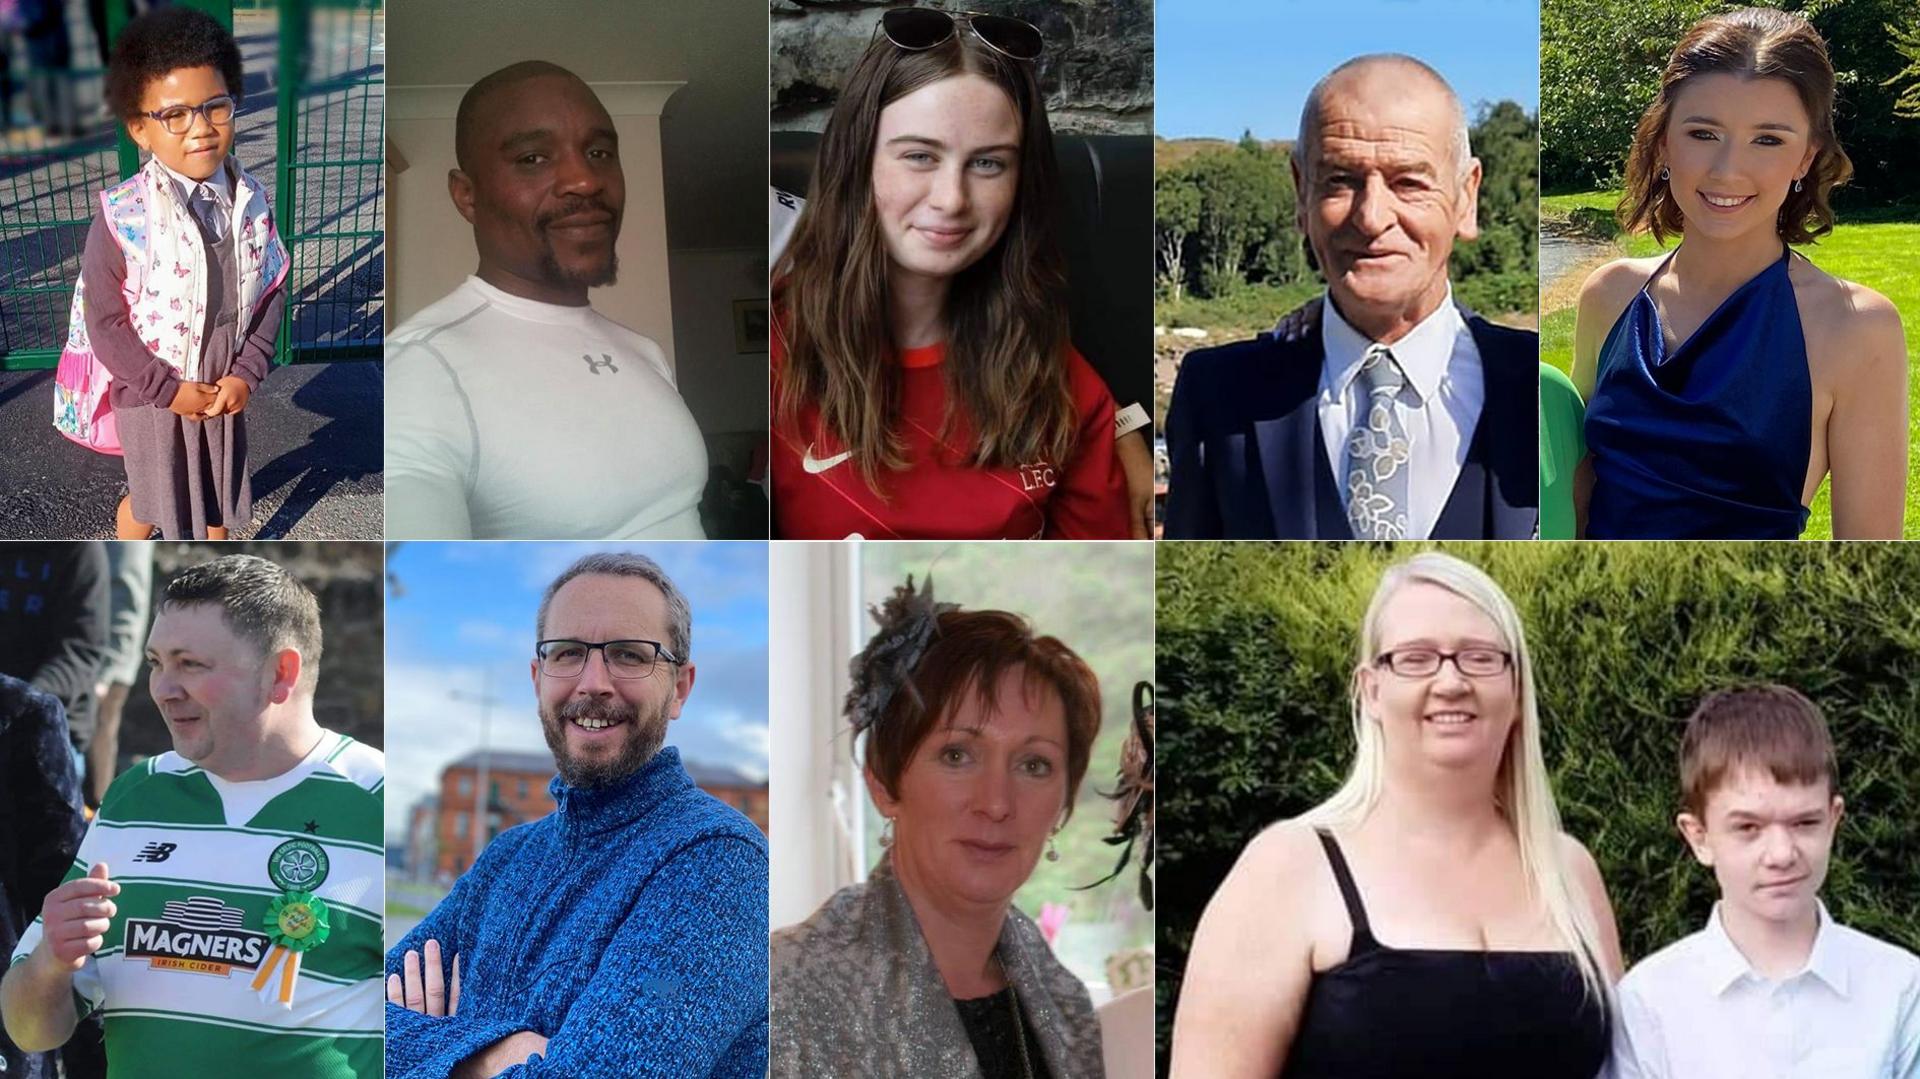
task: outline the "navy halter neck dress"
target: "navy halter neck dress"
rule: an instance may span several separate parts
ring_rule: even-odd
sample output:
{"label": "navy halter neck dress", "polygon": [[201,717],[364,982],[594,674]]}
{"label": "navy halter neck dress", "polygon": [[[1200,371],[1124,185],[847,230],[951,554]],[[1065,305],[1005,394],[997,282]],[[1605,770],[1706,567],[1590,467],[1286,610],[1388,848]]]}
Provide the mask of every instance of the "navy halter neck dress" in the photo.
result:
{"label": "navy halter neck dress", "polygon": [[1803,333],[1789,276],[1790,253],[1783,249],[1782,257],[1734,291],[1685,342],[1669,355],[1656,308],[1644,285],[1611,329],[1600,353],[1594,388],[1586,411],[1585,430],[1595,482],[1588,508],[1588,539],[1790,539],[1799,537],[1810,511],[1800,501],[1810,454],[1812,391]]}

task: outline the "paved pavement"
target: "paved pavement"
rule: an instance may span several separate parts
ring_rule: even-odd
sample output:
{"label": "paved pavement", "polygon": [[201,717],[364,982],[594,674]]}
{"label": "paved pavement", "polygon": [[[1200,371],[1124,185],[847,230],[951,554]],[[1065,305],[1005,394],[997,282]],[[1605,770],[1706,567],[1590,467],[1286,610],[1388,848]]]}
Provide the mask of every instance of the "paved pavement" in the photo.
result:
{"label": "paved pavement", "polygon": [[[378,363],[347,362],[274,368],[250,402],[246,413],[254,499],[254,521],[232,532],[233,539],[380,539],[382,534],[382,379]],[[0,373],[0,539],[112,539],[114,507],[126,490],[123,459],[98,454],[68,441],[52,428],[52,371]]]}
{"label": "paved pavement", "polygon": [[428,883],[411,881],[398,873],[389,872],[386,878],[386,901],[388,905],[384,921],[385,946],[390,949],[405,937],[423,918],[396,910],[396,906],[430,912],[447,894],[447,890]]}

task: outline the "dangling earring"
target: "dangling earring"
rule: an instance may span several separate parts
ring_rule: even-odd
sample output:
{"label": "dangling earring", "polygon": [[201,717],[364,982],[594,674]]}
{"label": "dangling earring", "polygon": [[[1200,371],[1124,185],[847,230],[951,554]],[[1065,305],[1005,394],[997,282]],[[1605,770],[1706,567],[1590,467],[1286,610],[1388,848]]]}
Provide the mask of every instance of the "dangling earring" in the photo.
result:
{"label": "dangling earring", "polygon": [[883,849],[892,847],[894,841],[894,829],[895,823],[893,818],[886,818],[879,840],[879,844]]}
{"label": "dangling earring", "polygon": [[1669,168],[1663,165],[1659,174],[1659,179],[1662,181],[1668,181],[1670,175]]}
{"label": "dangling earring", "polygon": [[1797,178],[1793,184],[1793,191],[1797,193],[1801,192],[1803,189],[1803,184],[1801,179]]}
{"label": "dangling earring", "polygon": [[1046,859],[1050,862],[1058,862],[1060,859],[1060,855],[1055,844],[1054,839],[1058,833],[1057,828],[1049,837],[1047,850],[1045,854]]}

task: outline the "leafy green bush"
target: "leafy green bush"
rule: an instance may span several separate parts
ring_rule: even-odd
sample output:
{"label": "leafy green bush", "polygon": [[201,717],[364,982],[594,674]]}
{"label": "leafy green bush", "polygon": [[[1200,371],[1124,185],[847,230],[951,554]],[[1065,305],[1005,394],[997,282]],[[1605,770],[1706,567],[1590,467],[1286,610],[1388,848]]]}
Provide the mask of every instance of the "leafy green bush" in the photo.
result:
{"label": "leafy green bush", "polygon": [[1181,974],[1200,912],[1248,839],[1269,823],[1302,813],[1336,788],[1352,757],[1346,688],[1361,615],[1384,567],[1420,549],[1437,545],[1486,569],[1519,605],[1535,661],[1546,755],[1565,828],[1593,851],[1607,884],[1629,963],[1703,925],[1717,892],[1711,874],[1688,856],[1671,822],[1678,809],[1677,751],[1685,718],[1708,691],[1734,684],[1773,680],[1803,690],[1823,708],[1836,738],[1846,810],[1823,895],[1836,919],[1868,933],[1920,951],[1920,877],[1913,852],[1920,849],[1920,547],[1895,544],[1328,544],[1162,544],[1157,555],[1157,671],[1161,689],[1158,774],[1160,1033],[1164,1052]]}

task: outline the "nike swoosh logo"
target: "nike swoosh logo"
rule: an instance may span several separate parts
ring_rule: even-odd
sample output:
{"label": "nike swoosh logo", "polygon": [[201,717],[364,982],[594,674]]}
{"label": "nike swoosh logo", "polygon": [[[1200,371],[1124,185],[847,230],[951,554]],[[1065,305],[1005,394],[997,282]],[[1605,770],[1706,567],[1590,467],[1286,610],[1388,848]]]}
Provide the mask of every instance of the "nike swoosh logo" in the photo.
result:
{"label": "nike swoosh logo", "polygon": [[813,457],[813,448],[810,443],[803,456],[802,464],[805,471],[810,474],[821,474],[851,458],[851,451],[846,451],[823,460]]}

